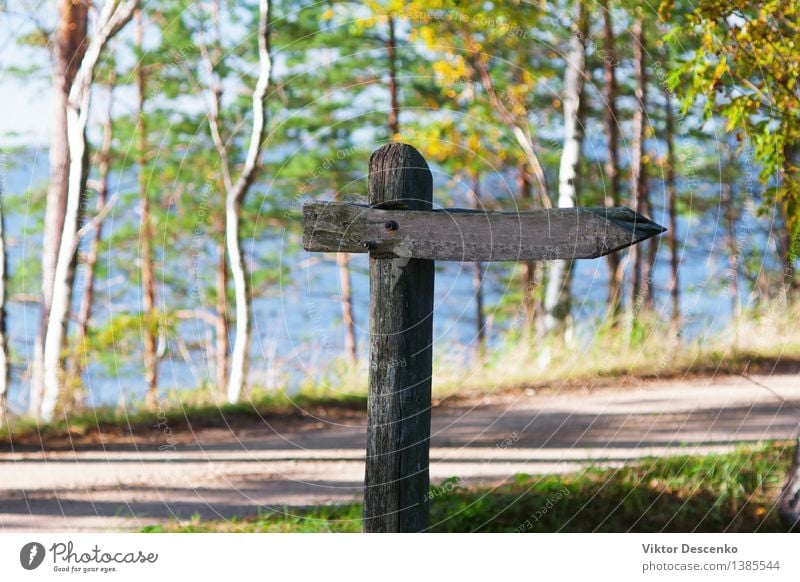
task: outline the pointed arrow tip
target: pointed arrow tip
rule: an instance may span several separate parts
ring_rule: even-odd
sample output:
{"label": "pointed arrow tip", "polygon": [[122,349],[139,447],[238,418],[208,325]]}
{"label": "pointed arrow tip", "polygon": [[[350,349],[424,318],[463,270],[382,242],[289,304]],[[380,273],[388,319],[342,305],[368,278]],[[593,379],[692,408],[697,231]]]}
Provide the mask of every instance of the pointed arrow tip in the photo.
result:
{"label": "pointed arrow tip", "polygon": [[635,226],[635,232],[639,240],[644,240],[661,234],[667,231],[667,228],[639,215],[639,220],[636,221]]}

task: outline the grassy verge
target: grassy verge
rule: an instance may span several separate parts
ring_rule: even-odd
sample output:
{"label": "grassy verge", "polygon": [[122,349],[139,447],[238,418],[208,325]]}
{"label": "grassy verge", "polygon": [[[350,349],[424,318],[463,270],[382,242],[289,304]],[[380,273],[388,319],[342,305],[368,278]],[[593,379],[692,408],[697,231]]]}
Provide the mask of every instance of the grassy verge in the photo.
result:
{"label": "grassy verge", "polygon": [[34,440],[50,440],[62,438],[90,436],[97,433],[112,435],[121,431],[129,433],[153,433],[154,429],[169,427],[170,431],[177,432],[190,427],[194,430],[217,427],[231,427],[258,422],[266,418],[282,417],[287,419],[302,416],[302,412],[336,409],[341,411],[366,409],[366,396],[338,392],[322,393],[314,391],[302,391],[291,396],[281,392],[263,393],[255,392],[250,400],[237,404],[219,403],[213,398],[203,393],[192,395],[173,393],[161,400],[156,410],[148,410],[136,403],[123,407],[100,407],[65,413],[50,423],[40,422],[28,417],[16,418],[0,429],[0,442],[12,442],[23,443]]}
{"label": "grassy verge", "polygon": [[[772,442],[757,446],[742,447],[729,454],[648,459],[620,469],[591,469],[563,476],[541,476],[517,475],[498,487],[463,487],[455,477],[431,489],[431,530],[438,532],[625,532],[629,531],[644,532],[774,532],[783,531],[773,506],[791,456],[793,443]],[[196,518],[186,523],[147,527],[146,532],[360,532],[360,504],[354,504],[318,507],[302,511],[283,511],[222,521],[202,521]]]}
{"label": "grassy verge", "polygon": [[[593,330],[589,338],[537,340],[532,342],[513,337],[476,360],[473,348],[451,346],[437,354],[433,384],[434,399],[438,401],[469,395],[518,390],[533,387],[539,389],[630,384],[645,379],[665,379],[707,375],[758,373],[800,373],[800,329],[793,323],[800,318],[800,306],[789,309],[762,309],[742,317],[736,325],[717,333],[680,341],[663,322],[640,320],[629,341],[615,328],[603,327]],[[12,440],[39,440],[118,431],[134,433],[152,431],[154,424],[167,424],[172,429],[234,426],[267,417],[301,415],[303,411],[365,410],[367,366],[351,369],[337,360],[326,371],[310,376],[297,392],[255,390],[250,401],[234,405],[224,404],[209,388],[166,395],[157,411],[144,411],[139,403],[129,403],[123,408],[99,408],[65,414],[52,423],[41,423],[29,418],[14,418],[8,426],[0,428],[0,443]]]}

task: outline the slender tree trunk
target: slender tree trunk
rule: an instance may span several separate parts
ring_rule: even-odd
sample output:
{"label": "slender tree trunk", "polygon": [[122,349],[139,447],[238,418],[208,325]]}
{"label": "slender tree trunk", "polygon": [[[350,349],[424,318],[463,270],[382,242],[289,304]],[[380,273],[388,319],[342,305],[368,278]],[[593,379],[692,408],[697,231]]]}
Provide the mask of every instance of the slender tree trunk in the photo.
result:
{"label": "slender tree trunk", "polygon": [[[560,163],[558,208],[575,208],[578,202],[579,170],[583,137],[583,117],[582,97],[585,72],[585,49],[584,40],[588,32],[588,21],[586,17],[583,0],[575,0],[576,26],[571,35],[567,57],[563,96],[564,110],[564,144]],[[570,285],[572,262],[560,259],[550,262],[549,276],[545,293],[543,323],[545,332],[550,333],[563,326],[569,315],[571,305],[570,296]]]}
{"label": "slender tree trunk", "polygon": [[8,394],[10,379],[10,368],[8,344],[7,313],[7,304],[8,264],[5,233],[5,218],[3,180],[7,163],[5,154],[0,152],[0,428],[8,423]]}
{"label": "slender tree trunk", "polygon": [[[781,292],[788,304],[796,300],[799,287],[796,275],[795,262],[798,251],[794,236],[790,229],[788,216],[797,216],[798,206],[790,201],[788,206],[781,209],[783,214],[784,230],[782,234],[782,259],[784,267]],[[785,145],[784,175],[788,178],[796,181],[800,180],[800,143],[794,142]]]}
{"label": "slender tree trunk", "polygon": [[392,139],[399,134],[400,129],[399,122],[399,104],[397,76],[396,41],[395,21],[393,16],[389,14],[388,21],[388,37],[386,46],[389,63],[389,75],[390,109],[388,119],[390,135]]}
{"label": "slender tree trunk", "polygon": [[246,388],[250,338],[250,314],[251,300],[245,264],[241,246],[240,234],[241,222],[241,207],[245,197],[256,176],[256,171],[259,165],[266,126],[265,119],[265,99],[270,80],[271,66],[271,58],[269,45],[270,25],[270,0],[259,0],[259,32],[258,36],[259,62],[260,67],[258,79],[252,98],[253,126],[246,161],[240,177],[233,189],[228,191],[226,199],[226,245],[234,284],[236,311],[236,330],[231,359],[231,368],[228,385],[228,402],[234,403],[239,401]]}
{"label": "slender tree trunk", "polygon": [[[635,38],[634,45],[634,56],[636,63],[636,84],[637,112],[640,118],[638,127],[639,137],[639,145],[637,187],[638,205],[640,212],[649,217],[653,216],[649,193],[645,146],[646,142],[647,110],[648,105],[647,98],[647,43],[644,20],[640,19],[634,29]],[[652,277],[657,249],[657,240],[651,239],[640,249],[641,265],[641,284],[642,306],[645,311],[652,311],[655,291]]]}
{"label": "slender tree trunk", "polygon": [[[102,221],[99,221],[95,228],[88,253],[85,260],[85,279],[77,317],[74,342],[75,348],[73,356],[69,361],[67,377],[72,389],[71,399],[74,407],[80,408],[84,405],[85,397],[81,382],[82,373],[88,363],[85,351],[85,345],[94,297],[94,286],[95,270],[98,258],[99,246],[102,239]],[[114,103],[113,94],[116,82],[116,72],[112,69],[109,84],[108,108],[103,126],[103,136],[98,158],[98,179],[96,208],[98,213],[104,208],[108,201],[108,181],[110,166],[113,131],[113,107]]]}
{"label": "slender tree trunk", "polygon": [[154,236],[148,191],[147,160],[147,129],[144,110],[146,94],[146,83],[142,49],[143,21],[141,9],[137,9],[135,17],[135,42],[137,49],[136,79],[137,97],[137,121],[136,125],[138,178],[141,220],[139,249],[143,306],[143,323],[144,363],[146,392],[145,403],[150,410],[156,409],[158,396],[157,313],[155,307],[155,281],[152,242]]}
{"label": "slender tree trunk", "polygon": [[[537,294],[537,273],[539,269],[537,262],[531,261],[524,261],[520,273],[520,281],[522,288],[522,313],[524,321],[523,336],[527,338],[531,337],[536,328],[537,316],[540,312]],[[532,189],[530,177],[525,163],[520,163],[518,182],[518,195],[520,207],[524,209],[532,205]]]}
{"label": "slender tree trunk", "polygon": [[778,512],[782,522],[787,531],[798,531],[800,528],[800,439],[795,444],[791,465],[787,472],[785,481],[777,502]]}
{"label": "slender tree trunk", "polygon": [[733,170],[735,163],[733,149],[728,143],[727,147],[725,164],[726,166],[721,186],[722,192],[722,203],[725,210],[725,221],[727,233],[728,261],[730,273],[729,294],[731,301],[731,310],[734,326],[738,325],[741,315],[741,302],[739,286],[739,254],[736,237],[736,214],[733,182],[735,174]]}
{"label": "slender tree trunk", "polygon": [[34,343],[29,414],[39,418],[44,390],[44,345],[52,299],[56,263],[60,246],[67,201],[70,159],[67,132],[67,102],[74,78],[82,60],[86,48],[89,1],[75,2],[71,0],[58,0],[59,20],[54,37],[53,52],[54,69],[53,74],[52,125],[49,152],[49,181],[46,202],[42,256],[42,280],[39,328]]}
{"label": "slender tree trunk", "polygon": [[671,326],[674,334],[678,334],[680,330],[681,315],[680,304],[679,255],[677,232],[678,224],[676,202],[677,204],[674,140],[674,118],[670,89],[665,89],[666,103],[666,133],[665,137],[667,144],[667,171],[666,180],[667,200],[669,216],[669,230],[667,234],[670,251],[670,293],[672,305],[671,320]]}
{"label": "slender tree trunk", "polygon": [[[488,95],[492,107],[503,122],[509,126],[517,142],[525,156],[525,167],[524,172],[529,182],[528,188],[530,189],[530,178],[536,180],[538,200],[542,208],[551,208],[552,204],[550,200],[544,171],[536,153],[533,137],[530,130],[528,117],[524,115],[520,116],[507,107],[505,102],[497,94],[487,61],[483,54],[478,52],[471,63],[478,75],[481,83]],[[470,39],[470,44],[475,44],[476,40]]]}
{"label": "slender tree trunk", "polygon": [[[606,0],[603,7],[604,25],[604,91],[606,103],[604,119],[607,137],[606,146],[606,160],[604,166],[606,185],[604,204],[606,208],[617,207],[621,202],[621,191],[619,167],[619,121],[617,109],[618,87],[616,76],[616,67],[618,63],[611,11],[610,0]],[[608,312],[612,321],[616,326],[622,305],[623,283],[623,274],[620,251],[607,255],[609,275],[608,282]]]}
{"label": "slender tree trunk", "polygon": [[74,261],[79,241],[78,236],[81,203],[85,190],[88,166],[88,145],[86,133],[94,71],[107,43],[131,18],[138,4],[137,0],[121,3],[104,3],[100,16],[96,34],[89,43],[85,55],[70,91],[67,113],[67,124],[70,161],[68,195],[61,242],[56,263],[51,306],[45,339],[43,364],[44,378],[44,392],[42,402],[42,419],[50,422],[54,416],[63,385],[62,351],[65,342],[71,302]]}
{"label": "slender tree trunk", "polygon": [[229,346],[227,304],[228,275],[224,242],[217,245],[216,288],[216,307],[215,326],[216,346],[215,351],[217,386],[221,393],[227,384],[229,357]]}
{"label": "slender tree trunk", "polygon": [[358,363],[356,335],[354,318],[349,265],[349,256],[345,253],[336,253],[336,260],[339,277],[342,315],[345,332],[345,348],[349,364],[354,370]]}
{"label": "slender tree trunk", "polygon": [[[647,177],[644,162],[645,129],[646,117],[646,90],[645,37],[643,20],[640,18],[635,21],[632,28],[636,84],[635,92],[636,102],[633,120],[633,135],[631,149],[631,207],[639,213],[647,213]],[[643,287],[647,284],[649,273],[644,264],[642,245],[632,245],[629,250],[630,275],[629,294],[626,306],[626,333],[629,338],[647,292]]]}
{"label": "slender tree trunk", "polygon": [[[62,353],[66,341],[72,295],[72,290],[75,256],[79,241],[77,235],[80,218],[80,206],[84,195],[88,170],[88,145],[86,137],[87,116],[80,113],[83,107],[70,105],[68,109],[68,124],[70,159],[70,180],[68,198],[55,274],[49,320],[45,337],[44,356],[44,392],[42,400],[42,419],[48,422],[53,420],[64,383],[64,375]],[[88,88],[84,99],[84,107],[88,107]]]}
{"label": "slender tree trunk", "polygon": [[[485,335],[485,327],[483,285],[483,266],[481,262],[472,262],[472,269],[473,290],[476,304],[476,332],[475,337],[477,341],[477,348],[479,356],[484,353],[486,340]],[[480,174],[476,170],[472,175],[471,202],[472,208],[477,210],[481,208],[480,199]]]}
{"label": "slender tree trunk", "polygon": [[226,205],[226,245],[234,287],[236,322],[233,347],[231,355],[227,394],[229,403],[235,403],[239,401],[246,388],[251,325],[249,284],[241,244],[240,232],[241,222],[241,200],[229,195]]}

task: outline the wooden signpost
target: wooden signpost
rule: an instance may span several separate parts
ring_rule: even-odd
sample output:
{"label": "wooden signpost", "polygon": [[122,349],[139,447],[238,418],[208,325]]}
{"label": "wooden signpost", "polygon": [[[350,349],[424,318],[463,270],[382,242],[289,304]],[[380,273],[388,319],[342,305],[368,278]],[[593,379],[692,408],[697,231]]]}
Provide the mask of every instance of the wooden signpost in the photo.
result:
{"label": "wooden signpost", "polygon": [[367,532],[418,532],[428,528],[429,456],[432,360],[432,334],[435,260],[476,261],[516,261],[596,258],[640,242],[665,231],[663,227],[627,208],[580,208],[491,213],[475,210],[432,210],[432,175],[426,162],[419,152],[407,144],[390,143],[372,154],[369,165],[369,205],[327,202],[303,205],[303,245],[308,252],[370,252],[370,348],[366,466],[363,528]]}

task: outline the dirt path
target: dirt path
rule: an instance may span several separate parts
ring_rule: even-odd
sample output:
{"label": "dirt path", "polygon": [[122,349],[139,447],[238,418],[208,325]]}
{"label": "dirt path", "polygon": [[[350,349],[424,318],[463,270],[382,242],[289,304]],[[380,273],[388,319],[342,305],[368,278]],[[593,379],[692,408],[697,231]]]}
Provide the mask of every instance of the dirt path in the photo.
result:
{"label": "dirt path", "polygon": [[[226,518],[319,503],[344,502],[360,498],[365,444],[364,420],[360,414],[338,419],[312,418],[281,428],[268,423],[237,430],[206,429],[184,437],[174,450],[159,450],[158,444],[112,444],[94,449],[62,452],[0,453],[0,530],[85,531],[132,529],[198,514],[205,518]],[[728,451],[738,442],[797,437],[800,418],[800,379],[796,376],[730,377],[682,382],[652,382],[633,389],[551,395],[522,394],[491,399],[477,404],[435,408],[432,428],[431,475],[434,482],[454,476],[473,483],[499,483],[514,474],[576,471],[590,463],[608,466],[645,456]]]}

